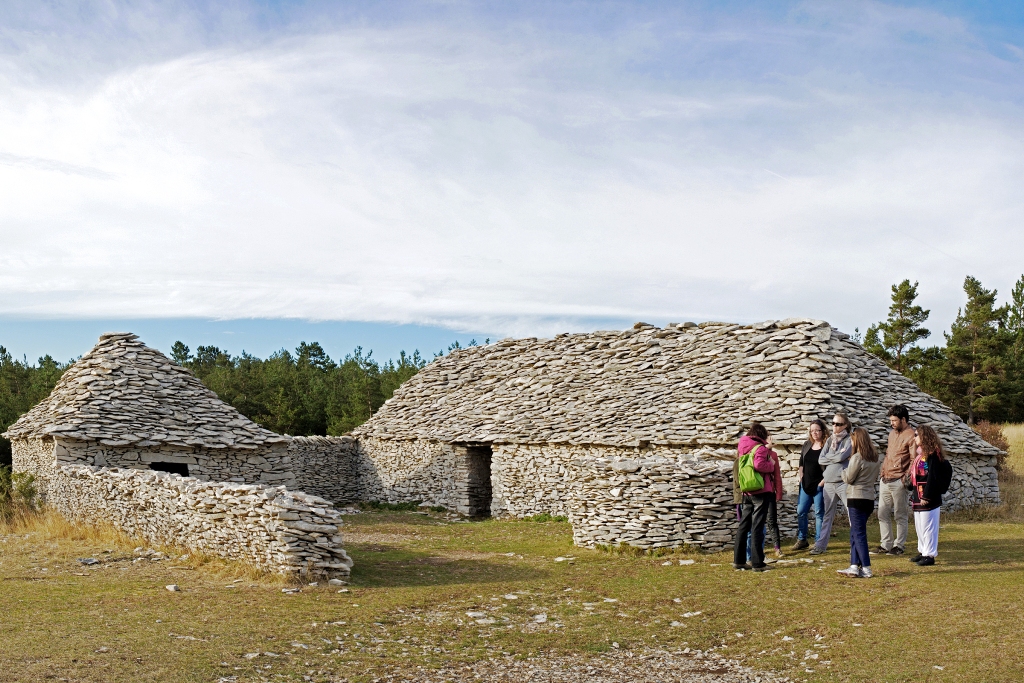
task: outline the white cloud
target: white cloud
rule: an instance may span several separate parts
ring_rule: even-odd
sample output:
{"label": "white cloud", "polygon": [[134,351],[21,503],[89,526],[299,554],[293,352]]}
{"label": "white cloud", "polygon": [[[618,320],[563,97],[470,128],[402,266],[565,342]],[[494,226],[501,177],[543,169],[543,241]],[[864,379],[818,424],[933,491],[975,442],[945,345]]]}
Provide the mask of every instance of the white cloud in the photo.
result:
{"label": "white cloud", "polygon": [[[0,315],[295,317],[434,323],[523,334],[577,326],[592,318],[749,320],[792,315],[823,317],[849,329],[885,315],[889,283],[917,278],[939,329],[953,316],[967,272],[1005,291],[1023,268],[1021,104],[991,86],[1022,66],[994,59],[959,22],[931,13],[865,4],[852,11],[814,4],[774,25],[628,27],[613,36],[422,25],[376,28],[328,27],[318,33],[198,49],[122,65],[123,58],[74,83],[30,73],[34,63],[11,56],[0,70]],[[911,27],[928,40],[899,41]]]}

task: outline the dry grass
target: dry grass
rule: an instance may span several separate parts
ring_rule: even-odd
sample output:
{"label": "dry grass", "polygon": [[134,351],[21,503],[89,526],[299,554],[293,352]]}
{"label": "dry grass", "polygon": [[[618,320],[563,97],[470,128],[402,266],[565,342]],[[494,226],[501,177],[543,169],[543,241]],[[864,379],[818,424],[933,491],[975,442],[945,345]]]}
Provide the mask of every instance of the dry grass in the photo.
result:
{"label": "dry grass", "polygon": [[228,560],[206,552],[187,549],[181,546],[148,544],[145,540],[128,535],[111,525],[102,524],[96,525],[74,523],[51,509],[36,510],[21,509],[7,521],[0,520],[0,537],[21,536],[31,538],[35,542],[50,544],[55,546],[102,547],[104,556],[118,553],[133,555],[138,548],[155,551],[180,560],[177,564],[193,570],[200,569],[206,574],[214,578],[231,577],[277,585],[290,583],[287,578],[271,574],[246,562]]}
{"label": "dry grass", "polygon": [[33,535],[46,542],[65,541],[76,543],[87,543],[103,545],[129,552],[140,543],[111,526],[105,525],[80,525],[69,521],[58,513],[49,510],[39,511],[21,509],[7,521],[0,521],[0,535]]}
{"label": "dry grass", "polygon": [[[137,561],[126,551],[135,541],[51,521],[0,536],[0,681],[214,681],[236,675],[238,683],[264,681],[366,681],[396,673],[415,681],[418,670],[504,657],[560,657],[606,653],[615,642],[625,651],[679,647],[710,648],[753,667],[812,681],[1017,681],[1024,666],[1024,635],[1017,627],[1024,615],[1018,593],[1024,579],[1024,524],[943,521],[939,565],[919,569],[900,557],[874,559],[875,580],[845,581],[833,572],[849,559],[843,532],[822,559],[785,565],[760,576],[733,572],[725,555],[690,555],[697,563],[680,567],[677,554],[655,557],[574,549],[568,523],[499,521],[451,523],[442,516],[380,510],[347,517],[348,547],[356,562],[349,593],[322,584],[288,595],[272,576],[248,577],[239,565],[212,560],[184,570],[180,561]],[[75,557],[99,557],[96,567],[81,567]],[[179,594],[164,590],[170,582],[182,586]],[[485,612],[483,624],[466,612]]]}
{"label": "dry grass", "polygon": [[959,511],[946,516],[951,521],[964,521],[968,522],[997,521],[1016,523],[1024,522],[1024,425],[1002,425],[1002,434],[1008,443],[1007,455],[1002,464],[999,475],[1001,506],[980,506]]}
{"label": "dry grass", "polygon": [[1007,467],[1015,472],[1020,476],[1024,476],[1024,424],[1015,424],[1011,425],[1003,425],[1002,431],[1010,446],[1006,460]]}
{"label": "dry grass", "polygon": [[[1018,472],[1024,472],[1024,425],[1005,428],[1012,449],[1003,473],[1003,511],[979,521],[960,515],[943,516],[939,560],[935,567],[917,568],[904,558],[873,557],[874,580],[858,581],[840,579],[833,571],[848,564],[848,546],[842,529],[825,556],[780,566],[762,575],[732,572],[728,555],[673,554],[651,557],[625,551],[599,552],[572,547],[570,526],[563,522],[481,521],[457,524],[440,514],[379,510],[346,517],[347,548],[357,562],[347,593],[326,585],[305,586],[296,594],[283,594],[284,580],[242,565],[173,548],[162,549],[176,559],[161,562],[141,561],[130,552],[140,543],[111,528],[81,527],[48,513],[0,526],[0,681],[75,681],[84,683],[329,681],[418,680],[424,670],[457,667],[494,658],[600,657],[617,643],[619,653],[685,647],[709,649],[758,669],[776,671],[800,681],[1018,681],[1024,666],[1024,605],[1018,597],[1024,581],[1024,529],[1009,506],[1021,497]],[[78,557],[97,557],[99,565],[83,568]],[[871,524],[869,540],[877,542],[877,525]],[[177,594],[164,589],[171,582],[182,586]],[[485,624],[466,612],[485,612]],[[682,557],[696,559],[695,564],[679,566]],[[916,545],[912,526],[908,549]]]}

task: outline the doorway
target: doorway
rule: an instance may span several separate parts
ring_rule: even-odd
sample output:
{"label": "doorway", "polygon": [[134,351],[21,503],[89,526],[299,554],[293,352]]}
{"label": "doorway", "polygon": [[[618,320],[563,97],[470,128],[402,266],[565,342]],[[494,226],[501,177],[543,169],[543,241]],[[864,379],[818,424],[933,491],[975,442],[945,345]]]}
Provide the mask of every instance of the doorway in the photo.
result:
{"label": "doorway", "polygon": [[466,481],[466,489],[467,515],[471,517],[489,517],[491,513],[492,493],[491,473],[492,449],[490,445],[466,445],[465,449],[467,474]]}

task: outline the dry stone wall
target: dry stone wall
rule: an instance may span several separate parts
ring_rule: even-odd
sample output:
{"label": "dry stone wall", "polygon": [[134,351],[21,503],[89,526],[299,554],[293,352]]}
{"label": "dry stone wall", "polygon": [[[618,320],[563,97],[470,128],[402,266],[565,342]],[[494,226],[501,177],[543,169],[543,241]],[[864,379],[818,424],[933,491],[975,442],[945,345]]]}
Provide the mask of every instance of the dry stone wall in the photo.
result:
{"label": "dry stone wall", "polygon": [[342,547],[341,514],[322,498],[277,486],[202,481],[164,472],[71,465],[57,466],[49,482],[48,503],[69,519],[89,523],[110,523],[129,534],[141,537],[151,544],[175,544],[231,559],[246,561],[259,568],[279,573],[348,577],[353,562]]}
{"label": "dry stone wall", "polygon": [[36,478],[35,484],[41,500],[45,502],[48,495],[49,483],[56,474],[56,463],[54,455],[54,439],[38,438],[20,438],[12,441],[12,469],[16,472],[31,474]]}
{"label": "dry stone wall", "polygon": [[949,491],[943,497],[943,510],[950,510],[986,504],[998,505],[1000,501],[998,481],[997,457],[964,457],[950,456],[954,474]]}
{"label": "dry stone wall", "polygon": [[277,443],[249,451],[229,449],[213,449],[203,446],[182,447],[165,445],[135,446],[112,446],[99,442],[74,441],[57,438],[55,442],[55,456],[58,463],[146,470],[152,470],[154,464],[171,463],[187,466],[189,476],[202,480],[247,483],[279,484],[294,487],[296,481],[288,448],[285,443]]}
{"label": "dry stone wall", "polygon": [[365,500],[359,483],[357,462],[358,454],[358,443],[349,436],[336,437],[310,436],[306,437],[292,437],[288,447],[291,467],[295,478],[290,487],[316,495],[337,504],[348,503]]}
{"label": "dry stone wall", "polygon": [[[683,460],[656,456],[637,459],[589,457],[580,459],[577,465],[580,470],[579,493],[572,498],[569,517],[573,527],[574,543],[586,547],[624,544],[644,549],[694,546],[713,552],[724,550],[732,544],[738,523],[732,493],[732,462],[691,456]],[[792,500],[779,505],[779,525],[783,538],[795,536],[795,511]]]}
{"label": "dry stone wall", "polygon": [[454,445],[424,440],[394,440],[370,437],[359,440],[358,457],[355,464],[362,500],[398,503],[418,500],[428,504],[457,509],[461,499],[456,473],[459,468]]}

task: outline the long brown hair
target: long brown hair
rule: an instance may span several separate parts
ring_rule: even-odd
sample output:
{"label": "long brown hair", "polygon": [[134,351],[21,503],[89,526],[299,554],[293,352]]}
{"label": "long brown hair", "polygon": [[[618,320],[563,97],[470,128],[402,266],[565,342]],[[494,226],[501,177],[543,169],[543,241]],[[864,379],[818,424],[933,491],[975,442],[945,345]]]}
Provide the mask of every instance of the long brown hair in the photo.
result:
{"label": "long brown hair", "polygon": [[942,443],[938,435],[934,429],[928,425],[922,424],[917,427],[917,434],[920,439],[922,453],[925,455],[936,455],[940,461],[945,459]]}
{"label": "long brown hair", "polygon": [[859,427],[853,430],[852,437],[852,443],[853,451],[859,454],[866,462],[878,462],[878,453],[876,448],[868,433],[864,428]]}

